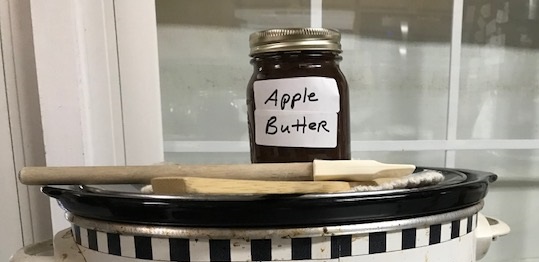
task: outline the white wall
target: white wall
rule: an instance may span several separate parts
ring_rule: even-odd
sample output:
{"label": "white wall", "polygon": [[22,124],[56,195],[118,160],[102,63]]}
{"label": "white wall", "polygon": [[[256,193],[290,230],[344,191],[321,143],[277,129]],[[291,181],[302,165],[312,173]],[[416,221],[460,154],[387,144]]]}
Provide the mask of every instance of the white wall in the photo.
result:
{"label": "white wall", "polygon": [[11,254],[24,245],[48,239],[52,236],[48,198],[39,191],[39,187],[28,187],[21,184],[17,179],[17,172],[24,166],[40,166],[45,164],[43,141],[38,99],[29,4],[27,0],[17,1],[1,0],[0,5],[0,42],[1,48],[0,59],[0,195],[2,210],[0,214],[0,233],[0,261],[7,261]]}
{"label": "white wall", "polygon": [[[0,199],[2,199],[2,223],[0,223],[0,231],[4,235],[0,240],[1,247],[0,250],[0,259],[6,261],[12,253],[23,245],[22,231],[19,225],[21,221],[19,210],[17,188],[15,173],[15,167],[11,139],[6,91],[4,72],[0,72],[0,175]],[[0,60],[0,68],[3,68],[2,58]]]}

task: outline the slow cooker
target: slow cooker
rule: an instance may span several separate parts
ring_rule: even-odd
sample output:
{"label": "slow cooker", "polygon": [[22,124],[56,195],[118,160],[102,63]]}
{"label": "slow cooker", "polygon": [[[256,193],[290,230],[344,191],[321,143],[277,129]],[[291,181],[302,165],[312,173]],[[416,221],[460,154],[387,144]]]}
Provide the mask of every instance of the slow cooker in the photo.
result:
{"label": "slow cooker", "polygon": [[[140,185],[60,186],[44,186],[41,191],[57,200],[66,211],[66,217],[73,226],[58,233],[53,240],[22,248],[12,257],[11,261],[186,261],[419,261],[474,261],[484,256],[492,240],[509,232],[509,227],[501,221],[486,217],[479,213],[483,206],[489,183],[494,182],[498,176],[486,172],[458,169],[428,168],[441,172],[445,179],[439,184],[420,188],[328,194],[290,195],[210,195],[165,196],[140,193]],[[425,168],[417,168],[417,173]]]}

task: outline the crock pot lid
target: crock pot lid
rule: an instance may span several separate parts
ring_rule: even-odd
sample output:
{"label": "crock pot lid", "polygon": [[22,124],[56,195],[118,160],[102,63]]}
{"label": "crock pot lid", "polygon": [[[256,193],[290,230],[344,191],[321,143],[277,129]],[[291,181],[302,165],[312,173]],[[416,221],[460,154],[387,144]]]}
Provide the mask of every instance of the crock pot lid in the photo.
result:
{"label": "crock pot lid", "polygon": [[75,215],[99,220],[137,224],[191,227],[233,227],[238,228],[255,227],[260,228],[325,226],[375,222],[424,216],[444,213],[464,208],[478,203],[486,196],[488,184],[496,180],[497,176],[491,173],[471,170],[417,167],[416,172],[426,169],[437,170],[443,173],[445,180],[439,184],[422,188],[330,194],[288,195],[267,195],[203,196],[197,195],[175,196],[152,195],[140,193],[141,185],[50,186],[45,186],[41,189],[45,194],[58,199],[61,206]]}

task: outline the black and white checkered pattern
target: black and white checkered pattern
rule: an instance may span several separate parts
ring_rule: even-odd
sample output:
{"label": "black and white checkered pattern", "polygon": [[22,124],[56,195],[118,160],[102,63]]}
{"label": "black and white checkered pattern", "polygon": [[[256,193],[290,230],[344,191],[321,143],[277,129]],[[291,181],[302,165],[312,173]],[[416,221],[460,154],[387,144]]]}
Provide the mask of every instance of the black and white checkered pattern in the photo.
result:
{"label": "black and white checkered pattern", "polygon": [[73,225],[72,230],[76,243],[82,246],[96,251],[119,256],[142,259],[169,261],[266,261],[289,260],[326,259],[365,255],[410,249],[442,243],[465,235],[473,231],[477,224],[477,214],[469,217],[442,224],[437,224],[422,228],[409,228],[396,231],[321,237],[295,238],[253,239],[194,239],[172,238],[156,238],[143,236],[121,235],[114,233],[101,232]]}

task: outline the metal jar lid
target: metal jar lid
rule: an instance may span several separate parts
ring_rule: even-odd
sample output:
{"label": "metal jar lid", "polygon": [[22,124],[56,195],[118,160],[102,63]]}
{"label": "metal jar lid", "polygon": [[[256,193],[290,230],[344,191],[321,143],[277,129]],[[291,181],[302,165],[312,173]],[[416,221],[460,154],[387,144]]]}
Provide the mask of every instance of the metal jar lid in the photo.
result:
{"label": "metal jar lid", "polygon": [[281,29],[272,29],[256,32],[250,35],[249,39],[250,47],[250,56],[263,53],[283,51],[318,50],[325,50],[342,52],[340,42],[341,36],[339,32],[333,29],[317,28],[283,28]]}

